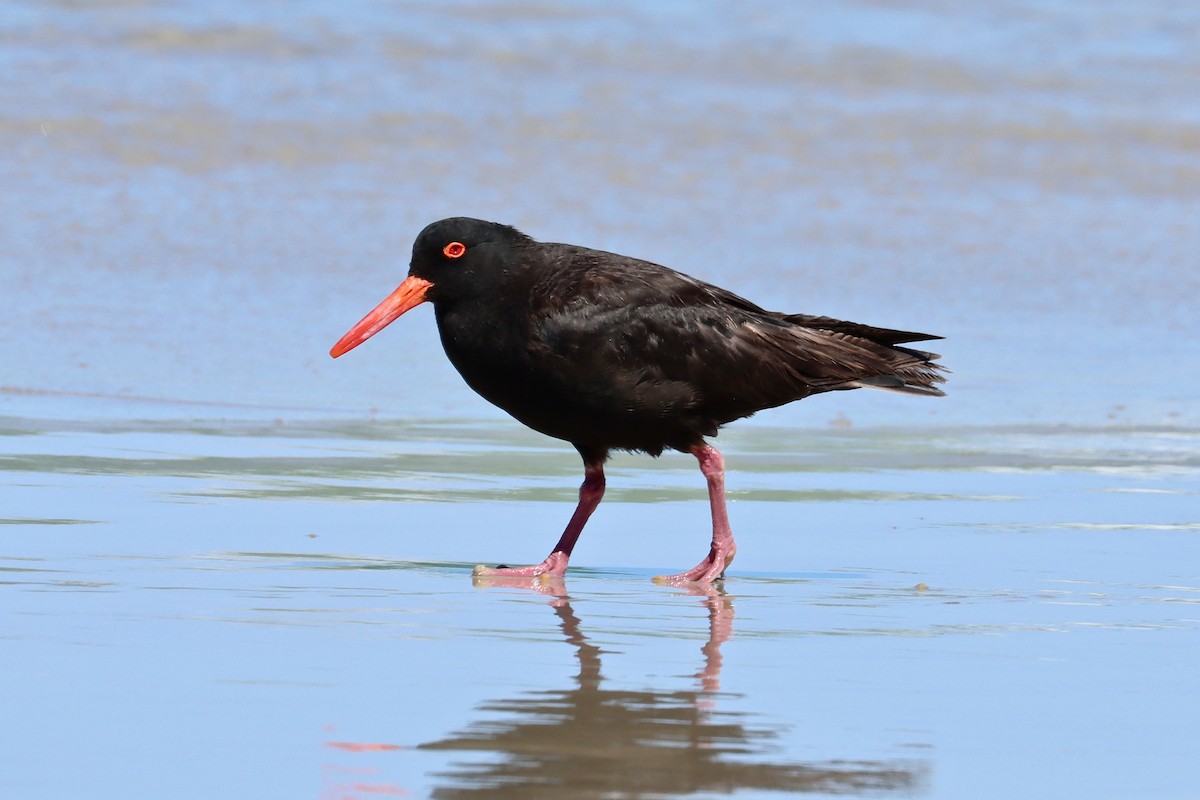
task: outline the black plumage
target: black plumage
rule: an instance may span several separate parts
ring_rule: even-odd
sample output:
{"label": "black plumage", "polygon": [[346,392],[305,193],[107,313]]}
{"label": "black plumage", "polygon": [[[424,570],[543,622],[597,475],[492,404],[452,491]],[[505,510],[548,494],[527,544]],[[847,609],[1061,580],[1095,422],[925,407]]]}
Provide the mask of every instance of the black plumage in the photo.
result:
{"label": "black plumage", "polygon": [[648,261],[572,245],[538,242],[511,227],[469,218],[453,218],[430,224],[415,240],[408,279],[336,345],[333,356],[348,351],[420,301],[432,302],[444,350],[472,389],[534,430],[573,443],[588,467],[579,507],[553,556],[535,567],[507,569],[500,574],[560,573],[587,516],[603,494],[603,463],[612,449],[659,454],[667,449],[696,453],[708,479],[714,514],[714,546],[705,562],[672,580],[714,580],[733,557],[732,535],[722,553],[718,516],[724,517],[721,457],[704,439],[726,423],[818,393],[867,387],[938,397],[944,371],[935,354],[900,345],[941,338],[933,335],[882,328],[817,316],[772,312],[719,287]]}

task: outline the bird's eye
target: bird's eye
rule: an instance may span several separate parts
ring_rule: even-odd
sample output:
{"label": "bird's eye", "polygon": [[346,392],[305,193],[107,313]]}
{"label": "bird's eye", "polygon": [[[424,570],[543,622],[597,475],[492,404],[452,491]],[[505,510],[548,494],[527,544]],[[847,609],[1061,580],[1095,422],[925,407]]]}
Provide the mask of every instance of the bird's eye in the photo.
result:
{"label": "bird's eye", "polygon": [[444,255],[449,258],[458,258],[465,254],[467,248],[462,242],[451,242],[444,247],[443,250]]}

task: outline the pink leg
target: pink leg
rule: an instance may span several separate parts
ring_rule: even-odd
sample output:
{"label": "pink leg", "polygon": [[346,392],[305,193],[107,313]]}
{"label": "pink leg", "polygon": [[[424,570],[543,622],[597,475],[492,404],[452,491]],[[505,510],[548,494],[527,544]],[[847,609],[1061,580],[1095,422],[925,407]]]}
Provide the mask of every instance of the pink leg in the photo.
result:
{"label": "pink leg", "polygon": [[699,461],[700,467],[707,480],[713,525],[713,538],[708,556],[695,567],[679,574],[655,577],[656,582],[671,585],[694,582],[701,583],[710,583],[722,577],[726,568],[734,559],[736,547],[728,519],[724,490],[724,465],[723,458],[717,449],[707,444],[701,444],[691,451]]}
{"label": "pink leg", "polygon": [[476,566],[472,572],[475,577],[510,576],[515,577],[534,577],[544,575],[561,577],[565,573],[571,553],[587,521],[603,497],[605,489],[605,479],[602,460],[591,463],[585,462],[585,478],[580,488],[578,505],[560,539],[549,556],[540,564],[518,567],[494,567]]}

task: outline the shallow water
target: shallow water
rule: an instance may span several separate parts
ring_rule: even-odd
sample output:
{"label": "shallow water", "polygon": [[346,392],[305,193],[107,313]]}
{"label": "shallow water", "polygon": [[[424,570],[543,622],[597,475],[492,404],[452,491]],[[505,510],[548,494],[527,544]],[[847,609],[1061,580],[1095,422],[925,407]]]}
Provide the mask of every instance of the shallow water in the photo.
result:
{"label": "shallow water", "polygon": [[482,424],[112,422],[87,424],[9,418],[0,441],[7,494],[0,586],[6,621],[7,792],[21,795],[364,797],[380,794],[447,797],[673,796],[776,791],[942,797],[1002,795],[1030,785],[1046,795],[1185,796],[1198,728],[1192,660],[1200,643],[1200,529],[1196,430],[1027,428],[798,432],[765,428],[728,437],[732,512],[743,549],[725,584],[709,592],[656,587],[650,577],[688,564],[706,547],[704,490],[689,458],[614,459],[608,496],[583,539],[565,584],[472,585],[469,562],[540,558],[570,510],[575,456],[513,426]]}
{"label": "shallow water", "polygon": [[[1187,4],[890,4],[478,3],[321,4],[89,0],[0,7],[0,338],[0,642],[0,797],[755,797],[788,794],[926,797],[1195,797],[1200,708],[1194,665],[1200,656],[1200,379],[1194,371],[1200,246],[1200,14]],[[426,308],[334,363],[327,348],[402,278],[412,237],[430,220],[464,213],[516,224],[534,236],[640,255],[719,283],[768,306],[943,334],[949,396],[937,401],[866,392],[837,393],[768,412],[721,432],[739,559],[713,592],[659,587],[650,578],[692,565],[707,547],[707,502],[692,458],[614,456],[607,491],[562,585],[473,585],[473,564],[540,560],[569,516],[582,470],[570,447],[533,435],[474,397],[443,358]]]}

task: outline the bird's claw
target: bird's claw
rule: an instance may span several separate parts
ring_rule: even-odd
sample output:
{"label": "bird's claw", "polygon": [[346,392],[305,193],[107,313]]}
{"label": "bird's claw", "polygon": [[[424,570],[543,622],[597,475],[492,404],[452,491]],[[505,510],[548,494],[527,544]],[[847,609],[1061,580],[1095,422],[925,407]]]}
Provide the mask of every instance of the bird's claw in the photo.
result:
{"label": "bird's claw", "polygon": [[732,563],[736,552],[735,548],[725,549],[714,546],[709,555],[694,568],[674,575],[657,576],[653,578],[655,584],[667,586],[682,586],[690,584],[710,584],[716,581],[724,580],[726,568]]}

